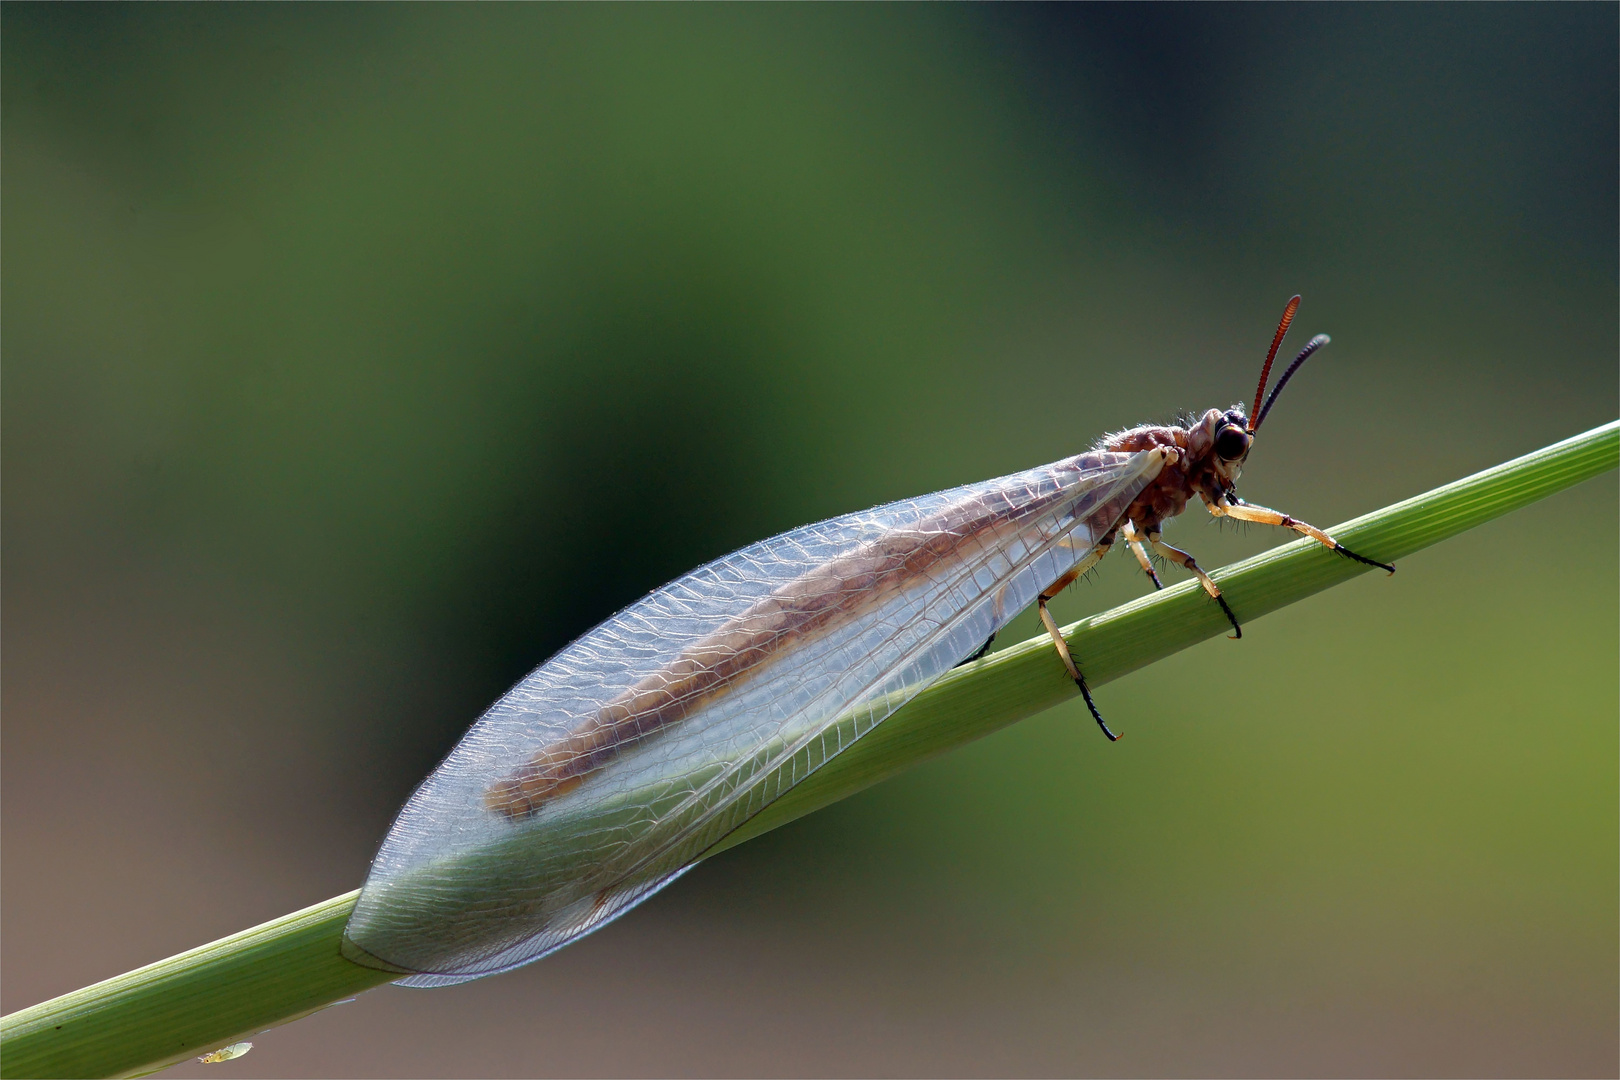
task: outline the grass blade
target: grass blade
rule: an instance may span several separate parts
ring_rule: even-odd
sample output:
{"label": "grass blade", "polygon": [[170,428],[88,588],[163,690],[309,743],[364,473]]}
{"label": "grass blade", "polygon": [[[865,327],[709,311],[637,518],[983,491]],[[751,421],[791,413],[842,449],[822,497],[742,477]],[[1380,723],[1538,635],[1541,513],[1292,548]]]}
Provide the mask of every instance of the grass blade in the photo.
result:
{"label": "grass blade", "polygon": [[[352,964],[339,953],[341,932],[358,893],[349,893],[191,951],[0,1018],[0,1077],[141,1075],[303,1016],[390,979],[391,974]],[[1044,638],[1023,642],[949,674],[713,849],[724,850],[934,757],[1076,696]],[[1620,420],[1329,530],[1352,548],[1380,561],[1392,561],[1615,468],[1620,458]],[[1191,580],[1065,628],[1072,647],[1093,684],[1103,684],[1228,629],[1226,619]],[[1370,569],[1301,539],[1213,573],[1238,616],[1246,622],[1366,572]]]}

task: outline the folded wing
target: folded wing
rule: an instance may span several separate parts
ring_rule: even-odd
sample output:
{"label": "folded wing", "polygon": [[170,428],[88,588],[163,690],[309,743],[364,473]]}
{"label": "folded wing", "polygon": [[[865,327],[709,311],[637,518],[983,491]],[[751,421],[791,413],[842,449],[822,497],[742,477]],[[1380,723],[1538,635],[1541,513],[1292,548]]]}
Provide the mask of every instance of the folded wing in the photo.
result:
{"label": "folded wing", "polygon": [[560,651],[495,703],[408,801],[385,840],[344,935],[350,959],[407,973],[406,984],[436,985],[481,977],[531,961],[595,928],[672,881],[717,842],[878,724],[912,696],[974,651],[1113,529],[1124,509],[1160,469],[1159,455],[1092,452],[1010,476],[894,503],[793,530],[704,565],[626,608]]}

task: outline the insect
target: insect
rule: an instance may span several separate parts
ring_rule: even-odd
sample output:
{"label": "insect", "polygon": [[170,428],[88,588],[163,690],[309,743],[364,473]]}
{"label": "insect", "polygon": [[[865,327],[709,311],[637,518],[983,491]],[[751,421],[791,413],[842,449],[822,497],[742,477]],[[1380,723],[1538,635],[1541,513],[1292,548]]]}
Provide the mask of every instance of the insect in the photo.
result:
{"label": "insect", "polygon": [[254,1044],[249,1041],[245,1041],[232,1044],[199,1056],[195,1060],[200,1063],[208,1064],[225,1062],[242,1057],[252,1049]]}
{"label": "insect", "polygon": [[[1350,552],[1315,527],[1237,498],[1234,487],[1260,424],[1293,373],[1328,340],[1319,335],[1298,355],[1250,421],[1241,407],[1210,411],[1189,427],[1139,427],[1105,437],[1091,450],[1038,468],[805,526],[714,560],[628,606],[557,653],[491,706],[407,802],[384,841],[345,930],[343,952],[354,961],[400,973],[408,986],[462,982],[528,963],[599,927],[679,877],[720,840],[869,731],[945,671],[984,652],[1005,623],[1033,602],[1063,664],[1105,735],[1115,740],[1046,605],[1123,538],[1157,587],[1162,587],[1147,549],[1192,572],[1242,635],[1221,591],[1191,556],[1162,542],[1161,526],[1198,496],[1215,515],[1285,526],[1369,565],[1392,568]],[[1300,298],[1287,306],[1262,370],[1257,402]]]}

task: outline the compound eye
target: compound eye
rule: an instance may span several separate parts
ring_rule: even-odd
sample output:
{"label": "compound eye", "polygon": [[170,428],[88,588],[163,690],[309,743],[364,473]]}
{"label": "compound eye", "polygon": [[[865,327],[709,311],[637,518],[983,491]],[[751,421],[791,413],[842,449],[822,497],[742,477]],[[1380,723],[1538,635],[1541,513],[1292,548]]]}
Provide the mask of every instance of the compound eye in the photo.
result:
{"label": "compound eye", "polygon": [[1215,441],[1215,452],[1222,460],[1231,461],[1241,458],[1247,451],[1250,445],[1250,438],[1245,432],[1233,427],[1226,427],[1218,434]]}

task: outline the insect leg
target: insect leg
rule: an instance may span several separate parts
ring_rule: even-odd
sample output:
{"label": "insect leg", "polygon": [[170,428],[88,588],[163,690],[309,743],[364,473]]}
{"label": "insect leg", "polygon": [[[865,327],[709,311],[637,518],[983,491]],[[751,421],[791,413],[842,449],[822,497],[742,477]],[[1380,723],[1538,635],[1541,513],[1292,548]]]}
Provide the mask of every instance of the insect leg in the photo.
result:
{"label": "insect leg", "polygon": [[1072,657],[1066,641],[1046,606],[1050,600],[1099,561],[1112,546],[1107,543],[1100,543],[1074,568],[1041,593],[1037,599],[1038,613],[1043,625],[1053,640],[1058,654],[1071,678],[1079,688],[1093,718],[1110,741],[1117,741],[1120,737],[1111,731],[1098,710],[1091,696],[1089,687]]}
{"label": "insect leg", "polygon": [[1233,639],[1241,638],[1242,632],[1240,625],[1215,583],[1198,565],[1195,559],[1189,554],[1162,542],[1161,533],[1152,532],[1148,534],[1148,542],[1160,555],[1182,566],[1197,577],[1207,594],[1218,603],[1229,620],[1235,631]]}
{"label": "insect leg", "polygon": [[[1000,626],[1004,623],[1005,615],[1005,599],[1008,585],[1004,584],[996,592],[993,601],[993,611],[996,625]],[[982,658],[988,653],[996,638],[998,632],[992,632],[982,647],[972,655],[955,665],[959,667]]]}
{"label": "insect leg", "polygon": [[983,658],[990,650],[996,638],[996,633],[992,633],[981,648],[971,655],[954,666],[959,667]]}
{"label": "insect leg", "polygon": [[1238,520],[1289,528],[1318,541],[1326,547],[1359,562],[1385,570],[1391,574],[1395,573],[1395,567],[1365,557],[1351,551],[1322,530],[1283,513],[1253,504],[1237,500],[1232,506],[1219,503],[1208,503],[1212,515],[1229,517]]}
{"label": "insect leg", "polygon": [[1122,523],[1121,530],[1131,550],[1135,555],[1143,571],[1149,576],[1157,590],[1164,587],[1150,560],[1142,539],[1135,529],[1134,525],[1127,519]]}

